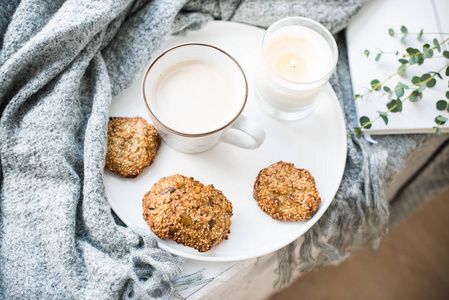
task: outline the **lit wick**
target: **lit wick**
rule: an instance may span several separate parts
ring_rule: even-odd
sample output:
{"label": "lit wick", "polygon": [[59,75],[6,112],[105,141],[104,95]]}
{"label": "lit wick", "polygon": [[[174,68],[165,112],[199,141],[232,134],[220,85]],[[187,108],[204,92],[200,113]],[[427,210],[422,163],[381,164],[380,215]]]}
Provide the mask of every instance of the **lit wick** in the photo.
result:
{"label": "lit wick", "polygon": [[296,61],[293,57],[290,61],[288,68],[289,71],[286,73],[285,78],[288,80],[290,80],[292,76],[295,73],[291,73],[295,70],[296,66]]}
{"label": "lit wick", "polygon": [[296,67],[296,60],[293,58],[292,58],[289,65],[289,69],[295,69]]}

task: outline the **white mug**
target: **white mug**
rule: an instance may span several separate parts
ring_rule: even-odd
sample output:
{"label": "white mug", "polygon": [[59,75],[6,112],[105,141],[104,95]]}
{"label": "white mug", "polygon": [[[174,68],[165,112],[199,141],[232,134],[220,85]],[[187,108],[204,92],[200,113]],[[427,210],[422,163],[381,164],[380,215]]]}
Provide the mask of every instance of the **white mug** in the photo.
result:
{"label": "white mug", "polygon": [[189,43],[175,46],[165,51],[151,62],[145,73],[142,84],[143,98],[152,121],[165,143],[177,151],[188,153],[196,153],[206,151],[221,141],[246,149],[256,149],[263,143],[265,136],[264,130],[256,124],[242,115],[248,97],[248,86],[245,74],[236,60],[223,50],[211,45],[196,43]]}

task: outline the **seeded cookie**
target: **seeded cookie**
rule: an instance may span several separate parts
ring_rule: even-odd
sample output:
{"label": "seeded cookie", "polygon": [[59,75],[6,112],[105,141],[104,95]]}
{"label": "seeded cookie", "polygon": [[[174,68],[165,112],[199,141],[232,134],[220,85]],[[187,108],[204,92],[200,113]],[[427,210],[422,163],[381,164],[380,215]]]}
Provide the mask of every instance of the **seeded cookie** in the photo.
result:
{"label": "seeded cookie", "polygon": [[321,203],[318,191],[317,191],[314,178],[307,170],[295,168],[294,164],[280,161],[260,171],[255,181],[253,197],[256,199],[260,208],[274,219],[294,222],[301,221],[307,218],[311,218],[313,214],[318,208]]}
{"label": "seeded cookie", "polygon": [[224,239],[228,239],[229,228],[231,224],[232,208],[232,204],[226,198],[220,190],[216,189],[211,185],[206,186],[190,177],[177,174],[160,179],[145,195],[143,199],[143,216],[152,231],[161,239],[171,239],[175,241],[179,244],[195,248],[200,252],[204,252],[221,243]]}
{"label": "seeded cookie", "polygon": [[161,143],[161,139],[153,125],[149,124],[146,120],[140,117],[112,117],[108,124],[108,137],[106,161],[105,167],[110,170],[123,177],[136,177],[147,167],[152,164]]}

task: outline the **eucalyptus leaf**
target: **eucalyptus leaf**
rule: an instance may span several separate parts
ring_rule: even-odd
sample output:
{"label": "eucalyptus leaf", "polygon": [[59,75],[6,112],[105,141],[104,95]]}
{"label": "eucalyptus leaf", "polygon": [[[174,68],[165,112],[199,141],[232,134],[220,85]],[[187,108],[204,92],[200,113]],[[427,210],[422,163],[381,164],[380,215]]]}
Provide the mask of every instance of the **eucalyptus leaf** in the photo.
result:
{"label": "eucalyptus leaf", "polygon": [[401,32],[404,34],[408,34],[408,30],[406,26],[402,25],[404,26],[401,26]]}
{"label": "eucalyptus leaf", "polygon": [[401,87],[397,86],[395,89],[395,93],[397,97],[402,97],[404,94],[404,89]]}
{"label": "eucalyptus leaf", "polygon": [[381,85],[379,80],[375,79],[371,81],[371,86],[373,90],[377,91],[381,89]]}
{"label": "eucalyptus leaf", "polygon": [[424,56],[422,54],[418,54],[420,55],[417,55],[417,63],[418,65],[422,65],[424,62]]}
{"label": "eucalyptus leaf", "polygon": [[371,122],[369,117],[365,116],[362,116],[359,121],[362,126],[363,127],[367,129],[370,129],[372,126]]}
{"label": "eucalyptus leaf", "polygon": [[430,78],[432,76],[428,73],[426,73],[422,75],[420,79],[421,81],[422,82],[423,82]]}
{"label": "eucalyptus leaf", "polygon": [[449,58],[449,51],[445,51],[444,50],[443,55],[445,58]]}
{"label": "eucalyptus leaf", "polygon": [[377,55],[375,59],[375,61],[379,61],[381,57],[382,54],[380,53],[378,54]]}
{"label": "eucalyptus leaf", "polygon": [[362,136],[362,134],[361,127],[352,127],[354,128],[354,132],[355,132],[357,138],[361,138]]}
{"label": "eucalyptus leaf", "polygon": [[436,38],[434,38],[433,41],[433,43],[435,47],[438,51],[439,52],[441,52],[441,48],[440,44]]}
{"label": "eucalyptus leaf", "polygon": [[379,115],[383,120],[386,126],[387,124],[388,126],[388,114],[386,112],[378,111],[376,111],[380,114]]}
{"label": "eucalyptus leaf", "polygon": [[369,50],[365,50],[364,53],[366,56],[367,57],[369,57],[370,53],[370,51]]}
{"label": "eucalyptus leaf", "polygon": [[435,80],[437,79],[433,78],[426,83],[427,87],[431,88],[435,86],[437,81]]}
{"label": "eucalyptus leaf", "polygon": [[409,61],[406,59],[400,58],[402,59],[397,60],[402,64],[407,64]]}
{"label": "eucalyptus leaf", "polygon": [[443,100],[439,100],[436,104],[437,111],[438,110],[443,111],[447,109],[447,101]]}
{"label": "eucalyptus leaf", "polygon": [[389,110],[390,111],[394,113],[399,111],[398,110],[396,103],[396,100],[391,100],[391,101],[386,104],[388,105],[386,105]]}
{"label": "eucalyptus leaf", "polygon": [[422,96],[422,94],[420,93],[416,90],[412,92],[409,96],[409,101],[413,102],[417,102]]}
{"label": "eucalyptus leaf", "polygon": [[441,115],[437,116],[435,119],[435,123],[437,123],[439,125],[444,125],[445,123],[445,122],[449,119]]}
{"label": "eucalyptus leaf", "polygon": [[406,48],[406,52],[410,55],[412,55],[416,53],[415,49],[411,47],[407,47],[409,48]]}
{"label": "eucalyptus leaf", "polygon": [[417,37],[418,40],[422,40],[421,39],[423,35],[423,30],[422,28]]}
{"label": "eucalyptus leaf", "polygon": [[390,36],[394,36],[395,33],[393,29],[391,28],[389,28],[388,32]]}
{"label": "eucalyptus leaf", "polygon": [[432,127],[435,129],[435,133],[436,135],[440,135],[441,133],[441,129],[438,125],[438,127]]}
{"label": "eucalyptus leaf", "polygon": [[421,78],[417,76],[413,76],[411,80],[411,82],[415,85],[417,85],[421,83]]}
{"label": "eucalyptus leaf", "polygon": [[425,83],[421,83],[418,88],[418,92],[422,93],[425,89],[426,88],[426,84]]}
{"label": "eucalyptus leaf", "polygon": [[403,107],[402,103],[403,104],[401,100],[400,99],[396,99],[396,105],[398,112],[401,112],[402,110],[402,105]]}
{"label": "eucalyptus leaf", "polygon": [[425,58],[431,58],[433,56],[433,52],[429,45],[427,44],[423,46],[423,51],[422,51],[424,59]]}
{"label": "eucalyptus leaf", "polygon": [[444,79],[443,78],[439,72],[431,72],[430,73],[435,75],[433,76],[436,76],[440,78],[440,79]]}
{"label": "eucalyptus leaf", "polygon": [[398,82],[398,86],[402,87],[404,89],[409,89],[408,85],[405,84],[401,82]]}

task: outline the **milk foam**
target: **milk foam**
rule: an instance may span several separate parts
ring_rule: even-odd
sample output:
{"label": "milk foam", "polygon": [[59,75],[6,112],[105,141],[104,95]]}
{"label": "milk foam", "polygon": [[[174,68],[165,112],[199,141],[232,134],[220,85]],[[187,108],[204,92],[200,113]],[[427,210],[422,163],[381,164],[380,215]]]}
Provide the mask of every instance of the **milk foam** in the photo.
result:
{"label": "milk foam", "polygon": [[152,89],[152,97],[149,99],[152,110],[156,117],[169,128],[185,133],[193,134],[204,133],[218,129],[230,122],[238,113],[240,99],[236,99],[233,85],[229,74],[224,70],[213,63],[196,60],[191,60],[178,63],[170,67],[161,74]]}

